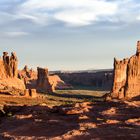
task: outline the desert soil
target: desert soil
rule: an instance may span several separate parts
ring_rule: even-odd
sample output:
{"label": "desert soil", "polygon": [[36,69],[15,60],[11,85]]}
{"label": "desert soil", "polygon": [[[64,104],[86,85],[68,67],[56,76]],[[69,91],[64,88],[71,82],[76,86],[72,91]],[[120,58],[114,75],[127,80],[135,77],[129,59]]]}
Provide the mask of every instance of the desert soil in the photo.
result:
{"label": "desert soil", "polygon": [[126,101],[122,101],[116,100],[104,102],[104,101],[97,102],[89,100],[88,102],[83,99],[77,99],[71,98],[71,102],[69,102],[68,97],[64,98],[56,97],[54,99],[53,95],[51,96],[47,96],[47,99],[43,96],[35,99],[19,97],[0,97],[1,107],[5,106],[4,107],[5,115],[0,117],[0,139],[3,140],[47,140],[107,140],[122,140],[127,139],[131,140],[140,139],[140,98],[135,98],[132,100]]}

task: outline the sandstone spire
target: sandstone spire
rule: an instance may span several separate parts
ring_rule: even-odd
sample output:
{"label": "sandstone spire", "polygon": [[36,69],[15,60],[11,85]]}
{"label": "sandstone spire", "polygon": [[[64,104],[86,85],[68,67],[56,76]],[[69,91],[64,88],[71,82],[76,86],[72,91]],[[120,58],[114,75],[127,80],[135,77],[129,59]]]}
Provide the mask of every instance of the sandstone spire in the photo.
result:
{"label": "sandstone spire", "polygon": [[136,54],[140,54],[140,41],[137,41],[137,49]]}
{"label": "sandstone spire", "polygon": [[16,54],[17,53],[12,52],[10,57],[8,54],[8,52],[3,52],[3,56],[1,60],[0,58],[0,89],[9,88],[21,89],[21,90],[25,89],[25,86],[23,82],[19,79],[18,78],[18,60]]}

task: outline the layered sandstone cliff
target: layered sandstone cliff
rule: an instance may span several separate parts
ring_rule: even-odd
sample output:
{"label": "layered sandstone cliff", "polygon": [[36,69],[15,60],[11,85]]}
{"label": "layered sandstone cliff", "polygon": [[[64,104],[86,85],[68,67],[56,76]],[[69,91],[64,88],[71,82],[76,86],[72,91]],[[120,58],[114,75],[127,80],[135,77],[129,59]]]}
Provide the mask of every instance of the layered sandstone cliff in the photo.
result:
{"label": "layered sandstone cliff", "polygon": [[74,87],[79,87],[88,88],[92,87],[97,89],[106,90],[111,90],[113,79],[113,71],[111,70],[100,70],[102,71],[97,71],[87,72],[89,71],[83,72],[62,72],[56,73],[60,78],[68,84],[72,85]]}
{"label": "layered sandstone cliff", "polygon": [[140,95],[140,41],[138,41],[137,44],[137,49],[136,54],[131,57],[132,58],[121,60],[121,61],[114,59],[114,79],[112,91],[112,94],[111,94],[113,98],[131,98]]}
{"label": "layered sandstone cliff", "polygon": [[24,85],[23,81],[18,78],[18,61],[17,57],[15,53],[11,53],[11,55],[10,57],[6,51],[5,53],[4,51],[3,56],[4,57],[0,58],[0,90],[11,89],[23,90],[25,89],[25,85]]}

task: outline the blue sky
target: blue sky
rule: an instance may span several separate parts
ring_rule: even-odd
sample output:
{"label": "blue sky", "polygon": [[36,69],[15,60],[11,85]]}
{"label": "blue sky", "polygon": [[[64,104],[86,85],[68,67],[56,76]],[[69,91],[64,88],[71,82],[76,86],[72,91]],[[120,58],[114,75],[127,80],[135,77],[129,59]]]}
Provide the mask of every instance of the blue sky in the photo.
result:
{"label": "blue sky", "polygon": [[38,66],[47,67],[51,70],[71,70],[88,69],[113,68],[113,58],[115,57],[119,58],[128,57],[135,53],[136,47],[136,41],[140,39],[140,1],[136,0],[0,0],[0,47],[1,55],[4,50],[9,52],[14,51],[17,53],[19,60],[19,68],[21,68],[26,64],[34,68]]}

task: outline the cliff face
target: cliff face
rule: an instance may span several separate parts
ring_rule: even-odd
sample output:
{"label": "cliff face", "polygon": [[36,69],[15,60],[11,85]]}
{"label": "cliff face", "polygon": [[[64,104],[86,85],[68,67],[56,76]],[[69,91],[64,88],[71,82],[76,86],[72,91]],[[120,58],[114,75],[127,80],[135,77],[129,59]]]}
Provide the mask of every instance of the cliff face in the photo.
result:
{"label": "cliff face", "polygon": [[97,89],[106,90],[111,90],[113,79],[113,74],[112,70],[107,70],[105,71],[89,72],[82,72],[78,73],[74,72],[69,73],[63,72],[65,73],[61,72],[63,73],[57,73],[62,80],[71,85],[74,87],[93,87]]}
{"label": "cliff face", "polygon": [[122,93],[122,95],[119,94],[121,94],[120,92],[124,92],[125,84],[126,86],[127,75],[127,71],[128,59],[125,59],[121,61],[114,59],[114,79],[113,88],[113,92],[112,96],[115,98],[119,96],[124,96],[123,94],[125,93]]}
{"label": "cliff face", "polygon": [[128,64],[127,75],[128,75],[127,78],[127,82],[125,94],[126,97],[131,97],[140,95],[140,55],[138,54],[136,55],[131,57]]}
{"label": "cliff face", "polygon": [[18,71],[17,67],[18,65],[18,61],[15,53],[11,53],[11,57],[10,55],[9,57],[7,52],[5,52],[4,51],[3,56],[0,60],[0,89],[2,89],[2,90],[6,88],[13,88],[23,90],[25,89],[25,86],[23,82],[19,79],[18,78]]}
{"label": "cliff face", "polygon": [[121,61],[114,59],[114,79],[112,91],[112,97],[115,98],[131,98],[140,95],[140,43],[138,40],[137,45],[137,49],[136,54],[131,57],[132,58],[126,59],[125,59]]}

